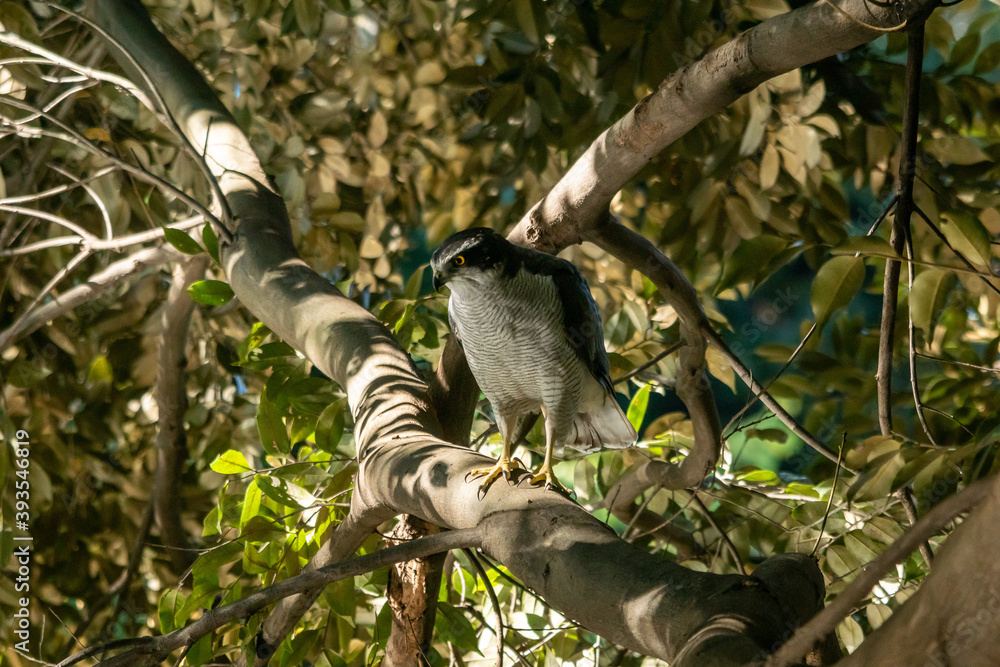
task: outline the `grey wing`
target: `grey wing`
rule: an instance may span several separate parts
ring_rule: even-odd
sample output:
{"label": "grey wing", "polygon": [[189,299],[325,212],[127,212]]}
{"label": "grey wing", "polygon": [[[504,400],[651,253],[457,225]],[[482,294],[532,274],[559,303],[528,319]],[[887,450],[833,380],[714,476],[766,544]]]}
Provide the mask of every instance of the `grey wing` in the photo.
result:
{"label": "grey wing", "polygon": [[615,393],[610,376],[610,364],[605,351],[602,324],[598,308],[591,294],[588,284],[576,267],[568,261],[539,253],[531,252],[524,255],[525,266],[534,272],[551,276],[557,288],[563,310],[565,332],[571,346],[594,376],[609,393]]}

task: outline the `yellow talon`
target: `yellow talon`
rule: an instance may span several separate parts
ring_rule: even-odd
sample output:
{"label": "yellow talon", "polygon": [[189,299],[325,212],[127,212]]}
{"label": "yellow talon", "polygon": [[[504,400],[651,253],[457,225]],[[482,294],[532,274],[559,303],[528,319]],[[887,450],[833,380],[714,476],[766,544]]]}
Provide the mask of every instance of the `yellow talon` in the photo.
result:
{"label": "yellow talon", "polygon": [[545,489],[553,489],[568,495],[572,493],[558,481],[553,472],[550,464],[546,463],[539,469],[537,473],[531,476],[530,483],[534,485],[540,484],[544,482]]}
{"label": "yellow talon", "polygon": [[510,479],[515,470],[524,469],[522,462],[517,458],[509,458],[501,456],[492,467],[474,469],[467,474],[467,479],[472,478],[485,477],[480,485],[480,491],[484,491],[502,474],[505,479]]}

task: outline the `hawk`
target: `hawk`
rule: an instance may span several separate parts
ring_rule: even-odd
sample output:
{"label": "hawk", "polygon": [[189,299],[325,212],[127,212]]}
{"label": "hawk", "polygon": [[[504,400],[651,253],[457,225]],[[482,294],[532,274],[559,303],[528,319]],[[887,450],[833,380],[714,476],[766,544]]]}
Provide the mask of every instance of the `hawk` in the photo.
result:
{"label": "hawk", "polygon": [[635,443],[637,434],[615,399],[599,312],[583,276],[574,265],[563,259],[514,245],[490,228],[473,228],[453,234],[431,256],[435,290],[448,283],[451,291],[448,312],[449,322],[464,351],[471,370],[486,398],[491,402],[504,448],[494,466],[471,471],[473,477],[485,476],[480,488],[485,489],[501,474],[507,479],[520,461],[510,457],[519,417],[540,411],[545,417],[545,457],[541,468],[531,478],[531,483],[561,488],[552,471],[552,448],[567,445],[588,452],[602,447],[625,448]]}

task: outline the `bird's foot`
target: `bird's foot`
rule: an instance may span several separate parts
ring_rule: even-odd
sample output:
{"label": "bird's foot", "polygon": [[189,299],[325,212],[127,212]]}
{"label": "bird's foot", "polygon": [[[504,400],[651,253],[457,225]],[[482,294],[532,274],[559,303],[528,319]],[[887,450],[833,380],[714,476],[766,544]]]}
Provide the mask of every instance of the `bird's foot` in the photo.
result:
{"label": "bird's foot", "polygon": [[492,467],[484,468],[478,468],[471,471],[466,475],[466,481],[480,477],[485,477],[481,483],[479,489],[480,493],[484,494],[486,490],[499,476],[503,475],[505,479],[510,479],[515,470],[524,469],[523,463],[517,458],[508,458],[502,455]]}
{"label": "bird's foot", "polygon": [[555,476],[550,465],[543,464],[536,474],[531,476],[530,481],[531,485],[538,485],[544,483],[545,490],[552,489],[567,496],[571,495],[571,491],[562,485]]}

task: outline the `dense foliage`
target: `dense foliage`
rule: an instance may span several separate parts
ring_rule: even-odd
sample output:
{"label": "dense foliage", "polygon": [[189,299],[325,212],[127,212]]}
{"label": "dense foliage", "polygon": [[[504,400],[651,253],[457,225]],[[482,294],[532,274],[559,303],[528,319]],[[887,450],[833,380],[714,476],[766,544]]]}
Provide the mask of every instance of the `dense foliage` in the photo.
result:
{"label": "dense foliage", "polygon": [[[999,107],[1000,7],[968,0],[928,18],[912,240],[914,278],[898,304],[892,436],[879,434],[875,372],[889,222],[874,226],[892,204],[898,166],[905,36],[890,33],[864,48],[773,79],[690,132],[647,166],[613,202],[613,214],[661,246],[693,282],[713,323],[801,424],[847,463],[835,486],[835,464],[812,451],[749,395],[719,353],[708,356],[727,437],[722,463],[696,494],[652,488],[638,501],[664,523],[647,531],[611,518],[604,503],[625,469],[645,457],[684,457],[691,427],[669,388],[676,367],[670,355],[618,385],[643,436],[642,450],[566,456],[555,469],[584,505],[629,539],[695,569],[730,573],[777,552],[817,553],[831,594],[906,529],[907,519],[893,491],[909,485],[921,513],[957,488],[998,470],[1000,313]],[[446,298],[431,291],[426,266],[430,251],[450,232],[476,224],[506,229],[540,198],[599,134],[676,71],[752,25],[789,9],[783,1],[705,2],[483,0],[176,2],[147,2],[158,23],[231,109],[286,200],[304,259],[388,325],[423,370],[434,367],[447,334]],[[16,464],[9,442],[19,428],[30,434],[36,657],[57,662],[82,644],[173,630],[207,609],[299,572],[347,506],[355,464],[351,419],[342,391],[238,306],[214,262],[190,292],[198,303],[187,345],[187,455],[176,505],[191,540],[183,557],[163,545],[152,518],[161,315],[170,281],[169,267],[152,267],[0,350],[3,501],[0,563],[13,562]],[[0,332],[121,257],[83,243],[33,245],[80,232],[61,223],[67,219],[100,240],[122,237],[186,220],[193,211],[164,188],[115,166],[112,157],[138,166],[207,204],[211,195],[200,170],[166,127],[119,84],[81,79],[10,42],[11,33],[90,68],[119,72],[89,25],[45,4],[3,2],[0,113],[6,118],[0,138]],[[330,586],[275,658],[277,665],[375,665],[389,633],[384,570]],[[678,340],[676,316],[644,277],[585,244],[564,253],[585,272],[604,315],[606,340],[616,379],[646,362]],[[641,664],[552,610],[500,568],[486,570],[510,628],[505,641],[539,662]],[[472,661],[495,654],[495,621],[484,583],[464,554],[448,559],[431,662]],[[837,632],[850,651],[906,600],[927,572],[916,553]],[[260,616],[192,647],[188,665],[253,648]],[[213,249],[215,237],[196,220],[166,234],[181,254]],[[13,568],[0,579],[2,616],[16,607]],[[21,665],[9,624],[1,628],[4,664]],[[927,433],[920,424],[907,369],[912,354]],[[472,432],[486,432],[490,413],[484,404]],[[499,449],[496,435],[475,446]]]}

